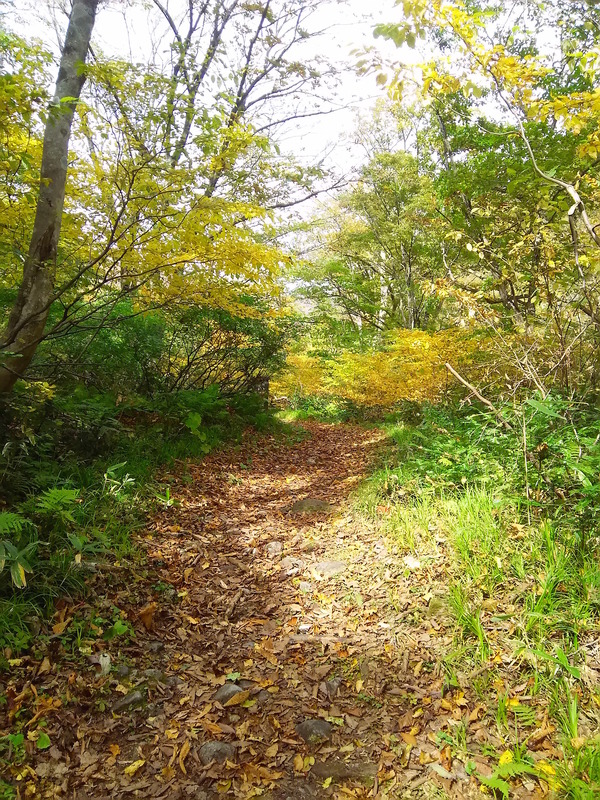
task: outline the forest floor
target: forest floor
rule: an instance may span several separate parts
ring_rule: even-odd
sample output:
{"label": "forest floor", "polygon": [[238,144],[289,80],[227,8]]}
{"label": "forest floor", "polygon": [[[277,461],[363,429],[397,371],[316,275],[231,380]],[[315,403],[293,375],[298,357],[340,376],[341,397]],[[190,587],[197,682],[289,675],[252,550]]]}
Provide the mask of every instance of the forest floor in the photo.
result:
{"label": "forest floor", "polygon": [[[455,620],[437,597],[448,590],[447,560],[441,535],[435,556],[423,561],[398,551],[376,520],[359,513],[350,498],[385,449],[385,436],[380,429],[306,422],[287,435],[247,435],[241,443],[212,454],[174,476],[162,510],[140,537],[147,554],[143,569],[117,564],[107,570],[100,565],[86,603],[59,603],[47,649],[12,661],[14,671],[7,695],[9,720],[30,713],[21,766],[13,769],[21,797],[206,799],[220,796],[284,798],[432,798],[481,796],[479,776],[490,776],[504,746],[480,697],[471,688],[476,675],[462,674],[449,686],[443,664],[454,638]],[[544,797],[549,785],[527,775],[510,796],[526,798]],[[553,754],[543,720],[529,746],[546,759]]]}

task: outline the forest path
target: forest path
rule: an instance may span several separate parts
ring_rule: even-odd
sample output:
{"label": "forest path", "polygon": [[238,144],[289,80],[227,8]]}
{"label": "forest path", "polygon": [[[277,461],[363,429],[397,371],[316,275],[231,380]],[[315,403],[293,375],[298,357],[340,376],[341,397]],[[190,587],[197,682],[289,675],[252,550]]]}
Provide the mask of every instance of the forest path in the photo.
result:
{"label": "forest path", "polygon": [[[308,798],[417,797],[433,782],[449,796],[468,797],[475,786],[436,735],[453,715],[460,721],[468,702],[461,691],[442,696],[444,647],[451,641],[442,622],[427,613],[433,585],[445,581],[442,564],[419,565],[397,555],[375,525],[353,510],[349,497],[382,447],[383,434],[376,429],[305,422],[291,436],[248,435],[240,445],[212,453],[173,485],[174,504],[163,510],[145,535],[150,570],[147,576],[111,599],[133,622],[137,638],[125,647],[111,642],[112,672],[97,682],[106,707],[93,704],[59,712],[64,744],[39,755],[46,786],[62,784],[65,796],[78,799],[131,797],[205,800],[218,797]],[[62,775],[55,772],[57,757],[67,759]]]}

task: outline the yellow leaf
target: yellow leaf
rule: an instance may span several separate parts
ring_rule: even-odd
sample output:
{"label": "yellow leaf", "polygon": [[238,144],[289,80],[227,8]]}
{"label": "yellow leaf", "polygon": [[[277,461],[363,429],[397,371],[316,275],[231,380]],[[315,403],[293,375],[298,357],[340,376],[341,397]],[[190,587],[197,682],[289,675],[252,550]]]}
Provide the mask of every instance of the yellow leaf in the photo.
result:
{"label": "yellow leaf", "polygon": [[250,691],[246,690],[237,693],[224,703],[224,707],[228,707],[240,705],[246,701],[249,697]]}
{"label": "yellow leaf", "polygon": [[187,774],[184,763],[185,759],[190,751],[190,740],[186,739],[181,749],[179,756],[179,765],[182,772],[185,776]]}
{"label": "yellow leaf", "polygon": [[362,679],[358,679],[355,684],[356,692],[359,693],[362,689],[364,685],[364,681]]}
{"label": "yellow leaf", "polygon": [[409,733],[404,733],[404,731],[401,735],[401,736],[405,743],[406,743],[414,747],[418,746],[417,745],[417,741],[416,738],[413,734]]}
{"label": "yellow leaf", "polygon": [[169,728],[165,730],[165,737],[170,740],[175,739],[178,737],[179,733],[178,729],[174,728]]}
{"label": "yellow leaf", "polygon": [[120,746],[117,744],[110,744],[109,747],[110,753],[111,751],[112,756],[116,758],[120,753],[121,751]]}
{"label": "yellow leaf", "polygon": [[295,771],[298,772],[302,772],[303,770],[304,764],[304,760],[301,754],[297,754],[294,758],[293,765]]}
{"label": "yellow leaf", "polygon": [[146,763],[145,759],[139,759],[128,766],[124,769],[124,773],[129,777],[134,776]]}
{"label": "yellow leaf", "polygon": [[332,781],[332,777],[329,777],[325,779],[322,784],[323,788],[328,788],[330,785]]}
{"label": "yellow leaf", "polygon": [[265,751],[265,754],[267,758],[272,758],[276,756],[278,751],[278,744],[276,743],[271,746]]}

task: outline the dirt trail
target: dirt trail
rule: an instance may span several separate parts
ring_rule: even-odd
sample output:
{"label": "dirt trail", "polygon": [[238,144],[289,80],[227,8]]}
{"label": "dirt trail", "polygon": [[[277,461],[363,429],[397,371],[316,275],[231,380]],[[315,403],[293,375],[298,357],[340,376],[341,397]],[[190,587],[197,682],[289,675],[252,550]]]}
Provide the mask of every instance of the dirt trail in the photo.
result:
{"label": "dirt trail", "polygon": [[[176,484],[171,493],[179,503],[163,510],[146,536],[150,574],[113,595],[110,601],[127,611],[137,634],[131,645],[110,644],[112,671],[91,679],[75,665],[62,674],[67,697],[48,721],[53,748],[36,754],[36,794],[22,796],[86,798],[145,797],[175,798],[251,797],[282,798],[416,797],[431,780],[453,796],[466,797],[472,788],[460,762],[454,762],[434,735],[453,717],[460,720],[469,702],[460,691],[442,698],[441,654],[448,643],[442,623],[427,614],[429,588],[442,579],[441,566],[431,562],[413,583],[413,566],[394,554],[379,532],[351,510],[348,498],[381,445],[381,434],[358,427],[303,423],[304,436],[291,443],[273,436],[247,437],[241,446],[215,453],[191,469],[192,480]],[[313,511],[315,503],[296,504],[308,498],[332,504]],[[37,676],[39,692],[45,678]]]}

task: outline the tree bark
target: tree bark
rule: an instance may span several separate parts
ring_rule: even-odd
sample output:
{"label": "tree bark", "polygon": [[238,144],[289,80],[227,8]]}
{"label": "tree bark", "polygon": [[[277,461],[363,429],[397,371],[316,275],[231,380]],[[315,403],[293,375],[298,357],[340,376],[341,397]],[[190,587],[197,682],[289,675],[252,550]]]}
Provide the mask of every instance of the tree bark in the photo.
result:
{"label": "tree bark", "polygon": [[61,58],[54,96],[50,104],[44,135],[40,181],[34,224],[29,250],[23,269],[23,278],[0,347],[4,353],[0,367],[0,392],[9,392],[26,370],[43,335],[52,300],[55,281],[57,252],[62,218],[67,173],[69,141],[76,105],[85,81],[84,65],[87,55],[99,0],[73,0],[72,8]]}

